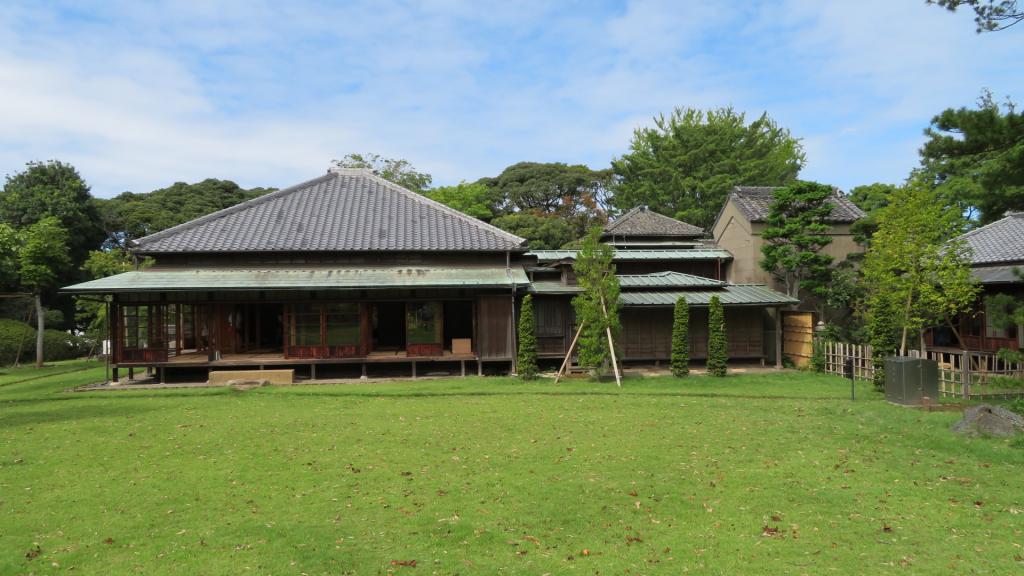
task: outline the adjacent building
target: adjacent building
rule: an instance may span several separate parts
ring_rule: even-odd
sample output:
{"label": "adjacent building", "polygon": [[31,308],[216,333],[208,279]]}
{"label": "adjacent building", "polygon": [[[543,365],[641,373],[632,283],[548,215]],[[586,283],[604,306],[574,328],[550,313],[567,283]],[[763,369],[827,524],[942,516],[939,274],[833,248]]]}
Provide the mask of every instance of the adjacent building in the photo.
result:
{"label": "adjacent building", "polygon": [[1024,329],[1019,325],[1003,328],[996,326],[986,308],[985,297],[997,294],[1008,294],[1017,298],[1024,298],[1024,281],[1018,273],[1024,265],[1024,212],[1008,212],[1004,218],[971,231],[957,238],[969,251],[973,275],[981,285],[982,291],[974,311],[957,319],[956,323],[960,338],[949,327],[939,327],[932,330],[926,335],[926,342],[930,349],[964,349],[981,352],[994,352],[1004,348],[1015,350],[1021,349],[1024,338]]}
{"label": "adjacent building", "polygon": [[[738,186],[733,189],[712,228],[712,236],[718,245],[732,254],[733,258],[727,280],[739,283],[759,283],[781,290],[785,289],[770,273],[762,269],[760,264],[764,242],[762,236],[776,187],[752,186]],[[833,208],[829,220],[830,228],[828,235],[831,241],[821,252],[832,256],[836,263],[846,259],[850,254],[864,252],[864,247],[856,241],[850,226],[866,214],[845,195],[835,189],[832,200]]]}

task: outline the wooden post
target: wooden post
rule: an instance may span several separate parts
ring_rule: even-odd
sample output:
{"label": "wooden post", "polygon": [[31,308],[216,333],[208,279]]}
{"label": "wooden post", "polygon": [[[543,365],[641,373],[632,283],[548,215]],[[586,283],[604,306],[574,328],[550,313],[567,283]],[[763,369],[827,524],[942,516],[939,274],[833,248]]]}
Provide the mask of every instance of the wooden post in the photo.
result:
{"label": "wooden post", "polygon": [[310,364],[311,374],[311,380],[316,380],[316,365],[312,363]]}
{"label": "wooden post", "polygon": [[[612,336],[609,326],[606,326],[606,333],[611,357],[612,361],[614,374],[616,379],[617,386],[621,388],[621,378],[615,354]],[[604,317],[607,321],[608,314],[603,294],[600,294],[600,300],[602,305],[602,309]]]}
{"label": "wooden post", "polygon": [[114,384],[118,384],[119,382],[118,368],[115,365],[112,369],[111,376],[111,382]]}
{"label": "wooden post", "polygon": [[782,369],[783,339],[783,334],[782,311],[780,308],[775,308],[775,327],[776,339],[775,343],[776,361],[775,365],[776,369]]}
{"label": "wooden post", "polygon": [[961,385],[962,389],[961,392],[964,399],[970,399],[970,352],[963,349],[961,357]]}
{"label": "wooden post", "polygon": [[572,352],[584,326],[584,323],[581,323],[574,337],[571,342],[565,358],[556,375],[555,384],[557,384],[566,367],[570,360]]}
{"label": "wooden post", "polygon": [[417,377],[417,364],[414,360],[411,363],[411,375],[412,379],[416,379]]}
{"label": "wooden post", "polygon": [[135,380],[134,379],[134,368],[129,366],[128,371],[128,377],[129,381]]}
{"label": "wooden post", "polygon": [[361,379],[367,379],[367,366],[365,362],[364,361],[361,365]]}
{"label": "wooden post", "polygon": [[461,360],[460,363],[461,371],[461,375],[463,378],[466,377],[466,371],[465,360]]}

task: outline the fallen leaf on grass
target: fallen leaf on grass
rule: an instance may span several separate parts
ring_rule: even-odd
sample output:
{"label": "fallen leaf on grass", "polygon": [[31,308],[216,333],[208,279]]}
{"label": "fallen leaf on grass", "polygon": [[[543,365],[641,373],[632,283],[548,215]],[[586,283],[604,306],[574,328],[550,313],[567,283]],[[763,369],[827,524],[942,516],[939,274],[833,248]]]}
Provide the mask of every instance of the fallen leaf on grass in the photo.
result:
{"label": "fallen leaf on grass", "polygon": [[114,543],[114,541],[112,538],[108,537],[102,542],[109,545]]}
{"label": "fallen leaf on grass", "polygon": [[37,557],[41,554],[41,549],[39,545],[35,545],[35,547],[29,550],[25,555],[26,558],[31,560]]}
{"label": "fallen leaf on grass", "polygon": [[765,525],[762,530],[762,536],[767,537],[777,537],[781,536],[781,530],[777,527],[773,527]]}
{"label": "fallen leaf on grass", "polygon": [[417,560],[393,560],[389,563],[393,566],[404,567],[411,567],[415,568],[417,564]]}
{"label": "fallen leaf on grass", "polygon": [[882,527],[883,532],[888,533],[892,533],[893,529],[890,525],[886,524],[883,524],[883,529]]}

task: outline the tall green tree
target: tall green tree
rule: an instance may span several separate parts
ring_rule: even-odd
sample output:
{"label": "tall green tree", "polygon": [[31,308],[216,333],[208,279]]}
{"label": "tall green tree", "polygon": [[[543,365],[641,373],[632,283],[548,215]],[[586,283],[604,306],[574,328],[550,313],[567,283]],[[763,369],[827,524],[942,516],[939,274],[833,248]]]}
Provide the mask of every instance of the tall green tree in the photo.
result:
{"label": "tall green tree", "polygon": [[430,189],[422,193],[427,197],[473,217],[489,222],[495,215],[495,194],[493,190],[481,183],[473,183],[462,182],[453,186],[443,186]]}
{"label": "tall green tree", "polygon": [[885,183],[873,183],[852,188],[849,192],[849,197],[852,202],[864,211],[865,216],[851,225],[851,230],[857,242],[866,246],[870,244],[870,240],[877,228],[876,214],[878,210],[888,205],[890,198],[898,186]]}
{"label": "tall green tree", "polygon": [[561,248],[575,241],[577,237],[574,227],[567,221],[555,216],[524,213],[515,213],[494,218],[491,223],[497,227],[528,240],[531,249],[556,249]]}
{"label": "tall green tree", "polygon": [[827,295],[833,258],[820,252],[831,242],[828,219],[833,208],[831,187],[820,183],[800,181],[774,190],[774,199],[770,206],[762,236],[763,241],[761,267],[782,283],[788,295],[798,299],[803,291],[822,299]]}
{"label": "tall green tree", "polygon": [[709,304],[708,319],[707,364],[707,371],[710,376],[722,377],[727,374],[728,349],[723,306],[719,298],[715,295],[711,297]]}
{"label": "tall green tree", "polygon": [[[893,194],[889,205],[879,211],[879,227],[863,266],[864,285],[867,291],[869,329],[875,332],[874,325],[888,326],[892,322],[900,331],[899,349],[906,349],[910,335],[922,335],[925,328],[939,324],[946,324],[960,337],[953,320],[957,315],[969,311],[976,301],[979,289],[971,274],[969,255],[964,245],[952,239],[959,231],[959,215],[955,209],[942,205],[937,199],[936,192],[924,183],[913,181]],[[881,356],[890,350],[888,339],[881,338],[871,343]]]}
{"label": "tall green tree", "polygon": [[517,372],[520,378],[526,380],[536,379],[538,373],[536,328],[532,295],[527,294],[521,304],[518,331],[518,347]]}
{"label": "tall green tree", "polygon": [[1018,4],[1017,0],[926,0],[927,4],[940,6],[952,12],[956,12],[959,8],[967,8],[974,11],[975,15],[976,32],[980,34],[984,32],[992,32],[1006,29],[1024,20],[1024,10]]}
{"label": "tall green tree", "polygon": [[614,339],[620,329],[619,312],[620,304],[619,299],[620,287],[612,261],[613,252],[611,247],[600,242],[601,227],[594,227],[585,236],[573,266],[581,293],[572,299],[577,321],[583,325],[579,340],[579,364],[598,373],[605,371],[610,352],[606,330],[611,330]]}
{"label": "tall green tree", "polygon": [[66,253],[69,259],[69,265],[56,271],[57,279],[53,284],[72,283],[84,277],[79,268],[88,256],[89,251],[98,247],[105,237],[97,209],[90,192],[90,188],[72,165],[53,160],[45,162],[29,162],[24,170],[8,177],[0,194],[0,222],[5,222],[15,229],[22,231],[49,217],[53,217],[68,234]]}
{"label": "tall green tree", "polygon": [[677,301],[674,308],[671,359],[671,366],[672,374],[677,377],[683,377],[689,375],[689,351],[690,347],[689,336],[689,308],[686,299],[681,296]]}
{"label": "tall green tree", "polygon": [[361,168],[366,169],[383,178],[418,193],[423,193],[430,188],[432,181],[432,176],[428,173],[418,171],[410,162],[404,159],[387,158],[375,153],[362,154],[358,153],[350,153],[332,163],[341,168]]}
{"label": "tall green tree", "polygon": [[669,116],[660,115],[654,119],[654,126],[638,128],[634,133],[628,153],[612,161],[613,170],[619,179],[613,190],[612,202],[617,209],[626,210],[638,205],[645,205],[658,212],[706,228],[711,226],[732,188],[737,185],[785,185],[795,180],[805,161],[802,145],[788,130],[777,125],[766,113],[748,123],[744,114],[735,112],[731,107],[705,111],[689,108],[678,108]]}
{"label": "tall green tree", "polygon": [[42,303],[42,293],[53,288],[58,281],[61,273],[72,263],[68,253],[69,234],[61,225],[59,220],[53,216],[48,216],[31,225],[21,233],[18,261],[18,272],[22,286],[32,292],[35,301],[37,324],[36,367],[42,367],[44,351],[45,312]]}
{"label": "tall green tree", "polygon": [[948,109],[933,118],[930,126],[925,132],[928,139],[920,151],[924,176],[932,180],[938,187],[940,193],[947,202],[957,202],[959,211],[985,224],[998,220],[1009,210],[1024,210],[1024,118],[1011,101],[1000,106],[988,91],[979,100],[977,109],[966,108]]}
{"label": "tall green tree", "polygon": [[559,163],[520,162],[506,168],[497,177],[481,179],[477,182],[492,190],[496,214],[506,215],[523,213],[541,217],[554,217],[569,223],[574,229],[574,238],[583,237],[589,228],[607,223],[606,208],[612,175],[610,170],[593,170],[584,165],[570,165]]}

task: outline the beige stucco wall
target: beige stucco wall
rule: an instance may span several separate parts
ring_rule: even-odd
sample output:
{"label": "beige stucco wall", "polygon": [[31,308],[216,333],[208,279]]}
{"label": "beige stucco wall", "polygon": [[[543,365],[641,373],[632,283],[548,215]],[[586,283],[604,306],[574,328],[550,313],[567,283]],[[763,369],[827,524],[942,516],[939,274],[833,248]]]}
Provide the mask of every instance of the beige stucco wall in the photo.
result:
{"label": "beige stucco wall", "polygon": [[[734,283],[754,283],[765,284],[778,290],[785,288],[760,267],[762,241],[761,234],[765,226],[763,223],[750,223],[730,198],[712,229],[713,237],[719,246],[731,252],[734,258],[728,269],[727,281]],[[864,248],[855,241],[850,229],[850,224],[835,224],[830,231],[831,242],[821,252],[833,257],[835,264],[843,261],[849,254],[863,252]]]}

